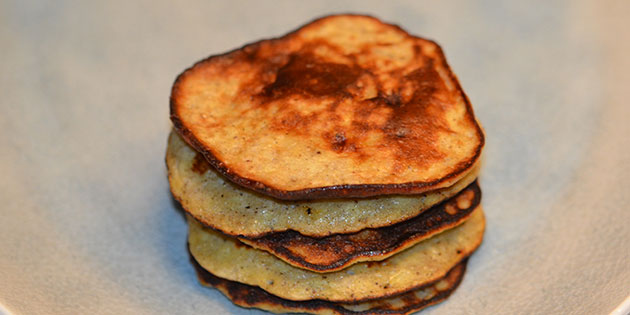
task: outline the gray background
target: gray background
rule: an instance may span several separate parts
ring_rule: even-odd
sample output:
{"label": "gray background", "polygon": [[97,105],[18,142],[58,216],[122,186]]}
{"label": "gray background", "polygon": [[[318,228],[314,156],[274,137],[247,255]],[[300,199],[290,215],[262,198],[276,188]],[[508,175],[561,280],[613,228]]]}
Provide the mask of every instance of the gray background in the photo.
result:
{"label": "gray background", "polygon": [[488,223],[485,242],[472,258],[462,286],[448,301],[428,310],[432,314],[553,313],[576,314],[606,314],[630,295],[630,126],[629,1],[580,1],[474,2],[410,1],[406,2],[198,1],[0,1],[0,175],[0,309],[17,314],[121,314],[260,313],[237,308],[216,292],[198,285],[185,250],[186,226],[169,194],[163,158],[169,129],[168,100],[174,77],[193,62],[261,38],[279,36],[316,17],[335,12],[366,12],[399,25],[412,33],[439,41],[488,134],[481,180]]}

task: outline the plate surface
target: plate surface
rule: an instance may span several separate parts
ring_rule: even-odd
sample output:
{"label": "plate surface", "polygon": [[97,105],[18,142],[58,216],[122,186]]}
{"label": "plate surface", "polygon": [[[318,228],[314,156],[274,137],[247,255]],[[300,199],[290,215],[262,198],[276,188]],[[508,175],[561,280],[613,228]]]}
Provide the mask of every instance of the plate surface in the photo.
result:
{"label": "plate surface", "polygon": [[0,94],[0,124],[4,131],[0,135],[0,313],[31,314],[194,314],[264,314],[235,307],[217,291],[199,286],[186,252],[186,222],[169,194],[164,161],[166,138],[171,127],[168,118],[168,100],[174,77],[197,60],[262,38],[281,35],[316,17],[335,12],[365,12],[397,24],[412,33],[436,40],[443,48],[451,66],[468,95],[487,134],[481,181],[487,226],[484,243],[472,257],[460,288],[445,302],[426,310],[430,314],[554,313],[603,314],[611,312],[630,295],[630,154],[629,57],[630,2],[624,1],[579,1],[496,4],[483,1],[454,3],[356,1],[274,2],[193,1],[182,3],[143,1],[136,2],[0,1]]}

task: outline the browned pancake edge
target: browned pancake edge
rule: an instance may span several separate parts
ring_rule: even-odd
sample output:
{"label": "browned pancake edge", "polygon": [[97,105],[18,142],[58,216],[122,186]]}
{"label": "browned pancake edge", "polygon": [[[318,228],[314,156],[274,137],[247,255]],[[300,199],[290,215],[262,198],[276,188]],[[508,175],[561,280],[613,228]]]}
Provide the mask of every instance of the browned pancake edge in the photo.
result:
{"label": "browned pancake edge", "polygon": [[243,242],[253,247],[267,251],[277,257],[294,266],[318,272],[330,272],[337,271],[357,262],[371,260],[380,261],[431,236],[455,226],[465,221],[479,204],[481,199],[481,192],[477,180],[456,195],[425,211],[413,218],[390,226],[374,229],[366,229],[356,233],[348,234],[338,234],[320,238],[305,236],[295,231],[289,231],[274,233],[258,238],[238,238]]}
{"label": "browned pancake edge", "polygon": [[217,277],[201,267],[190,254],[190,259],[197,273],[198,278],[202,285],[216,288],[236,305],[247,308],[256,308],[277,313],[301,313],[324,314],[352,315],[375,314],[408,314],[417,311],[445,300],[457,289],[463,278],[467,264],[467,259],[463,260],[455,266],[442,278],[423,286],[396,296],[366,301],[360,301],[350,304],[346,304],[321,300],[295,301],[284,299],[269,293],[260,288]]}

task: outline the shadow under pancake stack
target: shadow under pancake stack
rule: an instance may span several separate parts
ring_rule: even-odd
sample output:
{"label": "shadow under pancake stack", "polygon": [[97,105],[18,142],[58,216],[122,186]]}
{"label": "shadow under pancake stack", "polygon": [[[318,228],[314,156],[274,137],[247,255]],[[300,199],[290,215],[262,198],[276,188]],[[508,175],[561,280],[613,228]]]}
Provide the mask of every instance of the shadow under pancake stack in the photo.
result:
{"label": "shadow under pancake stack", "polygon": [[410,35],[398,27],[367,16],[341,15],[318,19],[280,38],[260,41],[221,55],[208,57],[182,73],[174,84],[171,97],[171,117],[175,128],[169,137],[166,158],[171,191],[186,212],[189,225],[188,247],[201,284],[216,288],[239,306],[277,312],[299,312],[323,314],[407,314],[444,300],[456,289],[463,277],[468,258],[482,242],[485,224],[477,178],[484,136],[468,100],[437,43]]}

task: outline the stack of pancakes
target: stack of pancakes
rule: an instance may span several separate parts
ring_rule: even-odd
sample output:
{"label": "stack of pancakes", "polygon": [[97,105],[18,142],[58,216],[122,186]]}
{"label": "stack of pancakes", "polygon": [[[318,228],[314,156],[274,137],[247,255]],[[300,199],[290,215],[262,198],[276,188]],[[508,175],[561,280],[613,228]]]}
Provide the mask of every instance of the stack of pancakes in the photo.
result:
{"label": "stack of pancakes", "polygon": [[238,305],[278,312],[301,312],[330,314],[409,313],[443,300],[456,288],[463,276],[467,259],[481,243],[485,224],[480,204],[481,193],[476,181],[484,136],[467,99],[437,43],[410,35],[398,27],[367,16],[343,15],[318,19],[280,38],[260,41],[221,55],[211,56],[183,72],[175,82],[171,97],[171,117],[175,128],[169,138],[166,158],[172,193],[186,211],[189,224],[189,249],[201,283],[217,288]]}

